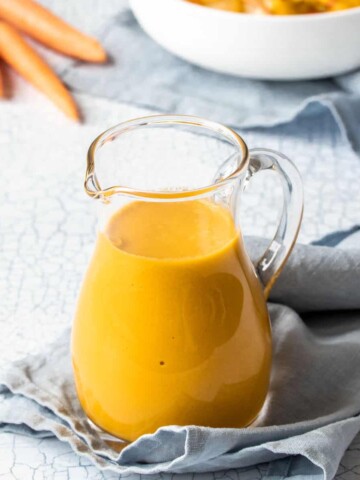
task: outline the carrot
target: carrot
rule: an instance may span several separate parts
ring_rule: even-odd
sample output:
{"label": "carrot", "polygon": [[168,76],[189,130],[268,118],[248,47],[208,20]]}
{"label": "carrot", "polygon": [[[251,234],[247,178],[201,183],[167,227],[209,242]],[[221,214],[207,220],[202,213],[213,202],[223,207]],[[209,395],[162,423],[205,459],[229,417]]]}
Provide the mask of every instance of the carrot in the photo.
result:
{"label": "carrot", "polygon": [[5,64],[1,58],[0,59],[0,100],[1,98],[5,99],[9,99],[12,95],[10,80]]}
{"label": "carrot", "polygon": [[3,66],[1,60],[0,61],[0,98],[6,97],[5,96],[5,88],[3,74]]}
{"label": "carrot", "polygon": [[70,56],[83,60],[91,62],[105,62],[107,57],[106,53],[97,40],[82,33],[71,26],[42,6],[31,0],[0,0],[0,17],[30,36],[53,49]]}
{"label": "carrot", "polygon": [[27,44],[20,34],[10,25],[0,21],[0,57],[22,76],[51,99],[66,115],[74,120],[79,120],[79,115],[76,105],[71,95],[61,81],[54,72],[37,53],[31,46]]}
{"label": "carrot", "polygon": [[10,99],[12,96],[12,88],[10,75],[8,70],[7,69],[5,62],[0,58],[0,75],[1,79],[0,83],[2,84],[0,96],[0,98],[6,99]]}

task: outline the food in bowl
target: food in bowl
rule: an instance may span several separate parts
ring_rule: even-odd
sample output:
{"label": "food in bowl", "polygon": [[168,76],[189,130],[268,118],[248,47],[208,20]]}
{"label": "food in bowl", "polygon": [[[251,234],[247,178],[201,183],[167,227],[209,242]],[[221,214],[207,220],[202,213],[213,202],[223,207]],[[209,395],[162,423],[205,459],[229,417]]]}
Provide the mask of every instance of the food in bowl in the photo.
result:
{"label": "food in bowl", "polygon": [[257,0],[187,0],[193,3],[205,6],[219,9],[228,11],[246,13],[262,13],[263,7],[262,9],[261,1]]}
{"label": "food in bowl", "polygon": [[204,7],[185,0],[130,0],[130,4],[136,17],[143,28],[154,40],[174,54],[201,67],[228,74],[266,80],[300,80],[331,77],[360,68],[360,7],[325,13],[294,15],[247,14]]}
{"label": "food in bowl", "polygon": [[300,14],[321,13],[348,9],[358,7],[360,7],[360,0],[187,0],[193,3],[223,10],[242,13],[255,13],[275,15],[289,15]]}

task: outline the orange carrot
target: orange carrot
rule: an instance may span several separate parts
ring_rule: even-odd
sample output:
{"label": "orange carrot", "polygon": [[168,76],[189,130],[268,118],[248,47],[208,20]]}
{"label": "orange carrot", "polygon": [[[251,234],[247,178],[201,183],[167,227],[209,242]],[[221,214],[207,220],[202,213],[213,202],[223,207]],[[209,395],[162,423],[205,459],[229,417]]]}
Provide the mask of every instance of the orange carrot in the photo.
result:
{"label": "orange carrot", "polygon": [[74,120],[79,120],[79,115],[76,105],[71,95],[61,81],[54,72],[44,61],[31,46],[27,44],[20,34],[10,25],[0,21],[0,57],[22,76],[51,99],[66,115]]}
{"label": "orange carrot", "polygon": [[12,94],[12,92],[10,80],[5,64],[1,58],[0,59],[0,98],[7,99],[11,98]]}
{"label": "orange carrot", "polygon": [[0,17],[32,37],[44,44],[64,54],[83,60],[91,62],[105,62],[107,57],[106,53],[97,40],[82,33],[71,26],[42,6],[31,0],[0,0]]}
{"label": "orange carrot", "polygon": [[5,96],[5,88],[3,76],[3,66],[1,60],[0,61],[0,98],[6,97]]}

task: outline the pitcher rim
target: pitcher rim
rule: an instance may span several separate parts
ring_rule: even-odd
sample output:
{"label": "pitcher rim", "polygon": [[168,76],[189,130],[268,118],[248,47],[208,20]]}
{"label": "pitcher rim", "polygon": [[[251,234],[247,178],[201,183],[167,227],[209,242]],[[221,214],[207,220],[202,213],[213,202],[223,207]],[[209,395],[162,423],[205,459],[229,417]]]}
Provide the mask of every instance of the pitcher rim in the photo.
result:
{"label": "pitcher rim", "polygon": [[[235,130],[220,123],[197,116],[190,115],[170,114],[159,114],[138,117],[122,122],[104,131],[96,137],[89,147],[87,155],[87,167],[84,185],[85,191],[92,198],[105,200],[114,195],[119,194],[156,200],[177,199],[193,197],[197,197],[218,189],[239,177],[248,165],[249,161],[249,150],[244,140]],[[204,128],[217,134],[230,142],[233,146],[237,148],[241,154],[241,159],[235,169],[228,175],[217,182],[194,189],[184,190],[144,190],[132,187],[115,185],[104,189],[102,189],[96,176],[95,167],[95,159],[97,150],[109,141],[114,141],[118,136],[135,129],[140,128],[153,127],[164,125],[184,125]]]}

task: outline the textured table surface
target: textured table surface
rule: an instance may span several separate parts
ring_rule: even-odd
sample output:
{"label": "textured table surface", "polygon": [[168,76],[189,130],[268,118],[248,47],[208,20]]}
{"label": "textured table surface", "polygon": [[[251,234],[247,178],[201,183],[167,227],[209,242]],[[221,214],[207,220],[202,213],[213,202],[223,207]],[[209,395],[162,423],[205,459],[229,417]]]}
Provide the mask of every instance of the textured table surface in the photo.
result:
{"label": "textured table surface", "polygon": [[[15,101],[0,103],[0,326],[2,334],[0,338],[0,369],[27,353],[39,350],[44,343],[53,340],[71,321],[78,288],[92,248],[96,221],[94,209],[82,190],[86,150],[91,140],[103,129],[144,112],[129,106],[114,104],[82,95],[78,97],[86,118],[86,124],[78,126],[66,121],[44,98],[15,78]],[[300,241],[307,243],[335,230],[348,228],[359,222],[360,190],[356,179],[360,178],[360,161],[340,139],[335,125],[330,117],[322,117],[314,124],[308,125],[305,119],[300,119],[292,125],[268,131],[245,132],[245,138],[251,147],[260,146],[282,150],[293,159],[302,173],[305,185],[305,215]],[[118,475],[101,473],[86,460],[75,455],[68,445],[55,439],[42,440],[9,434],[0,434],[0,479],[40,480],[45,479],[116,479]],[[279,205],[278,186],[269,175],[260,175],[244,196],[242,223],[245,233],[269,236],[273,233]],[[176,477],[180,480],[251,479],[261,478],[266,466],[255,469],[202,475],[160,476],[166,480]],[[346,453],[338,472],[338,479],[351,480],[360,477],[360,436]],[[93,0],[91,4],[98,9],[99,1]],[[139,480],[139,474],[127,478]],[[103,8],[104,17],[111,12]]]}

